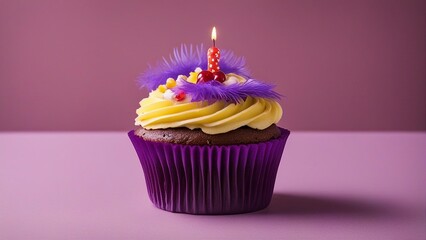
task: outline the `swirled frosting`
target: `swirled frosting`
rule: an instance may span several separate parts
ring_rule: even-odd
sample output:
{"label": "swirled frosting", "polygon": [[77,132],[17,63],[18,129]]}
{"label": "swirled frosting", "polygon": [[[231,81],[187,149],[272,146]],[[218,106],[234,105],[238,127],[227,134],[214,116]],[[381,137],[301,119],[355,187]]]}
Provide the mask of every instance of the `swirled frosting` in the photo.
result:
{"label": "swirled frosting", "polygon": [[199,128],[204,132],[208,134],[218,134],[227,132],[244,126],[248,126],[252,128],[262,130],[279,121],[282,115],[282,111],[281,107],[276,101],[269,99],[248,97],[243,101],[236,104],[223,101],[218,101],[211,103],[206,101],[194,102],[187,101],[185,102],[178,102],[164,98],[163,94],[157,90],[151,92],[148,98],[143,99],[140,103],[140,107],[136,112],[138,115],[134,123],[141,126],[146,129],[159,129],[183,127],[191,129]]}

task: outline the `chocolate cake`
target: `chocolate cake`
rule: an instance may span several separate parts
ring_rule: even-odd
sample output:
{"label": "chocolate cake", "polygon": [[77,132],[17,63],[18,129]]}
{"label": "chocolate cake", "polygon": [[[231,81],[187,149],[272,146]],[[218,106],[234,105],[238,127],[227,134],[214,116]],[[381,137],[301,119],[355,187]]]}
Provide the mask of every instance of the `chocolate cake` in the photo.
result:
{"label": "chocolate cake", "polygon": [[186,128],[178,128],[158,129],[148,130],[141,127],[136,130],[135,134],[147,141],[173,143],[177,144],[200,145],[219,145],[244,144],[257,143],[266,141],[280,137],[280,129],[274,124],[263,130],[258,130],[245,126],[226,133],[213,135],[205,133],[199,129],[190,130]]}

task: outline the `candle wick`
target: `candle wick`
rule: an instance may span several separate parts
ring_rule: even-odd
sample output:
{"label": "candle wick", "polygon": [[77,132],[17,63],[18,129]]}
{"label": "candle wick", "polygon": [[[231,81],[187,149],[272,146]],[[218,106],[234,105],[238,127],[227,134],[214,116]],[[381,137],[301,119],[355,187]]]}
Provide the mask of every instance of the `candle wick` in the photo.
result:
{"label": "candle wick", "polygon": [[213,40],[213,47],[215,47],[215,44],[216,40],[214,38]]}

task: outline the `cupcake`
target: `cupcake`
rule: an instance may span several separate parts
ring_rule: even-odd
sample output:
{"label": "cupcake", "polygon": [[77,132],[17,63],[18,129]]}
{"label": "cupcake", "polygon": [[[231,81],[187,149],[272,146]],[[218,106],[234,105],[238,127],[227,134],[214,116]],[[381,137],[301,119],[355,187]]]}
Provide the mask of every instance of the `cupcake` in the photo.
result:
{"label": "cupcake", "polygon": [[276,100],[281,96],[273,90],[273,86],[250,77],[243,58],[235,56],[231,51],[223,51],[222,57],[218,48],[209,48],[207,57],[202,46],[195,47],[183,45],[180,49],[175,49],[172,57],[147,71],[139,77],[139,83],[150,90],[149,96],[140,102],[135,123],[136,129],[127,133],[138,155],[144,174],[149,198],[155,206],[166,211],[193,214],[230,214],[251,212],[266,208],[271,200],[277,172],[289,131],[276,125],[282,115],[282,109]]}

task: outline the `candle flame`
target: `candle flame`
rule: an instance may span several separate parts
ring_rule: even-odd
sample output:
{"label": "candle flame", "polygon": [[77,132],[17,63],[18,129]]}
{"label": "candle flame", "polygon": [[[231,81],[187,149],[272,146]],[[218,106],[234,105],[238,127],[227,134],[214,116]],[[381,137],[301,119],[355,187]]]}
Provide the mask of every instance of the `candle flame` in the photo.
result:
{"label": "candle flame", "polygon": [[214,27],[213,26],[211,37],[213,41],[216,41],[217,36],[216,32],[216,28]]}

